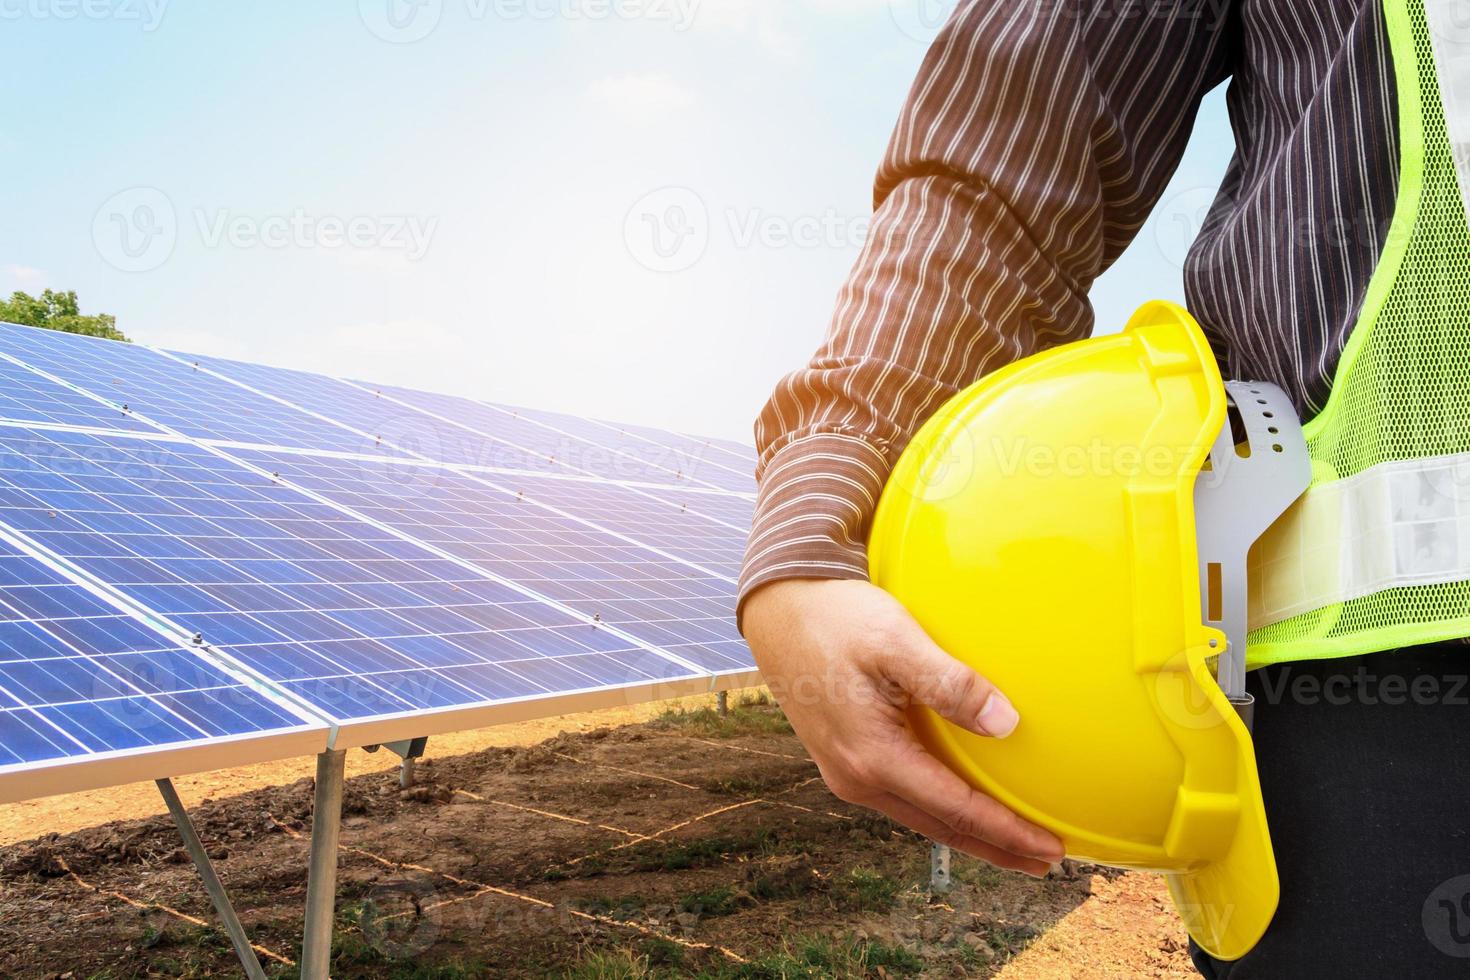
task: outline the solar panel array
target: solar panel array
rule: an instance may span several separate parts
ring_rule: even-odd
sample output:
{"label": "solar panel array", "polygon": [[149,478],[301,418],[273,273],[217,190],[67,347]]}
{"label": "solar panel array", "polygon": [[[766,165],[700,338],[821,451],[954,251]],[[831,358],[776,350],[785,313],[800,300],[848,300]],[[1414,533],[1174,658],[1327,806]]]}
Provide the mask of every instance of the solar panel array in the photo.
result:
{"label": "solar panel array", "polygon": [[[228,745],[232,761],[300,752],[312,737],[341,747],[485,724],[507,707],[554,713],[557,700],[619,691],[630,700],[751,679],[755,665],[733,622],[735,580],[753,505],[753,452],[734,444],[443,395],[0,324],[0,800],[149,775],[148,759]],[[209,753],[199,752],[190,766],[207,768]]]}

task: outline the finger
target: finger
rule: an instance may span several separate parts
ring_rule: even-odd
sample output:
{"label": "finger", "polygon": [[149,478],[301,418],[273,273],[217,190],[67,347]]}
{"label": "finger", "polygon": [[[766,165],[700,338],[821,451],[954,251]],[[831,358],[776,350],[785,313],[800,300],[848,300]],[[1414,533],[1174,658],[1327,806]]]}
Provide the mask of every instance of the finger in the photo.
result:
{"label": "finger", "polygon": [[978,735],[1003,738],[1011,734],[1020,722],[1019,714],[1006,696],[986,678],[956,659],[936,644],[918,623],[914,623],[898,645],[885,651],[880,667],[889,681],[897,685],[913,700],[930,707],[947,720]]}
{"label": "finger", "polygon": [[1004,850],[988,842],[958,833],[934,817],[891,794],[886,793],[864,805],[883,813],[892,819],[931,840],[983,860],[998,867],[1022,872],[1037,878],[1044,877],[1051,868],[1051,863]]}
{"label": "finger", "polygon": [[902,754],[895,765],[883,767],[878,787],[930,814],[958,833],[988,842],[1004,850],[1052,863],[1061,859],[1065,852],[1061,840],[1044,829],[1023,819],[992,798],[976,791],[916,743],[912,743],[909,751]]}

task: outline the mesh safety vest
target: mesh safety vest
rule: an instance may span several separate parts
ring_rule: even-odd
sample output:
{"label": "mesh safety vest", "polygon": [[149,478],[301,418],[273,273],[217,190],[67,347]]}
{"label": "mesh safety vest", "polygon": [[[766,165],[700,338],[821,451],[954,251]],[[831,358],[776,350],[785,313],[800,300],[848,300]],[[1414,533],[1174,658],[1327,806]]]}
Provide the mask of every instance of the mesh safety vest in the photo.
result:
{"label": "mesh safety vest", "polygon": [[1326,408],[1304,427],[1315,476],[1311,488],[1251,550],[1249,665],[1352,655],[1470,635],[1470,4],[1460,0],[1383,0],[1397,85],[1401,186],[1394,216],[1357,323],[1342,354]]}

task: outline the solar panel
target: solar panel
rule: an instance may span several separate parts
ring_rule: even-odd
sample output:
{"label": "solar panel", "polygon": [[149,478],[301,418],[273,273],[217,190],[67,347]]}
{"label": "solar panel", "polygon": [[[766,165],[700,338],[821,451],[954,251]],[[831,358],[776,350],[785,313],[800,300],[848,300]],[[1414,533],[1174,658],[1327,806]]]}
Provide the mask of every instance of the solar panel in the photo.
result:
{"label": "solar panel", "polygon": [[157,428],[130,416],[118,406],[107,405],[87,395],[50,380],[19,364],[0,356],[0,420],[148,432],[157,432]]}
{"label": "solar panel", "polygon": [[[111,585],[343,724],[412,711],[467,707],[498,698],[555,693],[571,682],[578,688],[698,675],[696,671],[482,573],[328,504],[320,503],[203,447],[184,441],[141,440],[18,428],[0,431],[0,519],[50,551]],[[349,486],[374,478],[356,461],[299,456],[333,468]],[[395,485],[385,469],[378,474],[392,500]]]}
{"label": "solar panel", "polygon": [[28,365],[193,438],[313,448],[358,453],[393,453],[358,434],[261,395],[138,345],[0,323],[0,350]]}
{"label": "solar panel", "polygon": [[610,427],[632,436],[657,445],[667,445],[693,456],[745,474],[749,476],[753,474],[757,459],[754,449],[733,441],[710,437],[699,437],[640,425],[602,421],[598,420],[598,424]]}
{"label": "solar panel", "polygon": [[281,474],[284,479],[504,578],[715,673],[752,670],[753,661],[733,621],[734,579],[697,568],[679,558],[663,555],[577,520],[557,516],[536,505],[537,492],[514,490],[515,482],[433,466],[405,481],[386,470],[367,472],[351,461],[281,451],[235,450],[240,459]]}
{"label": "solar panel", "polygon": [[181,358],[262,392],[287,401],[411,453],[444,463],[516,469],[530,469],[571,472],[542,460],[530,460],[527,453],[458,423],[453,417],[431,414],[357,385],[323,375],[199,355],[177,354]]}
{"label": "solar panel", "polygon": [[669,485],[687,484],[690,478],[674,469],[659,466],[632,455],[619,452],[609,445],[591,442],[574,434],[553,429],[511,409],[456,396],[420,392],[384,385],[367,386],[403,404],[432,413],[441,418],[455,420],[504,444],[521,448],[536,465],[522,465],[514,468],[547,472],[565,472],[569,470],[613,480]]}
{"label": "solar panel", "polygon": [[665,432],[662,441],[654,441],[612,424],[544,410],[498,406],[504,411],[522,416],[544,426],[606,448],[621,455],[638,459],[665,472],[678,474],[680,485],[712,487],[738,492],[754,493],[753,467],[740,462],[732,463],[727,453],[695,440]]}
{"label": "solar panel", "polygon": [[754,513],[754,500],[747,496],[732,494],[674,488],[644,488],[643,492],[685,510],[723,523],[730,528],[737,531],[743,541],[752,525]]}
{"label": "solar panel", "polygon": [[[665,442],[606,423],[213,358],[174,355],[125,344],[0,324],[0,798],[14,789],[7,776],[26,771],[29,788],[76,785],[35,778],[92,759],[195,758],[249,760],[260,742],[318,752],[329,730],[339,745],[403,738],[514,717],[522,705],[587,703],[582,696],[644,698],[754,673],[754,662],[733,621],[734,589],[754,495],[736,452],[649,429]],[[114,774],[158,775],[139,763]],[[714,474],[703,483],[685,469]]]}
{"label": "solar panel", "polygon": [[612,532],[731,579],[738,578],[747,533],[704,516],[690,508],[636,488],[600,481],[525,476],[498,481],[532,500],[552,507]]}
{"label": "solar panel", "polygon": [[[0,542],[0,801],[23,799],[40,791],[108,784],[108,777],[86,771],[140,752],[196,753],[222,741],[252,741],[251,757],[261,760],[317,751],[325,745],[325,726],[261,692],[259,686],[229,673],[6,542]],[[220,755],[217,764],[227,765],[232,757]]]}

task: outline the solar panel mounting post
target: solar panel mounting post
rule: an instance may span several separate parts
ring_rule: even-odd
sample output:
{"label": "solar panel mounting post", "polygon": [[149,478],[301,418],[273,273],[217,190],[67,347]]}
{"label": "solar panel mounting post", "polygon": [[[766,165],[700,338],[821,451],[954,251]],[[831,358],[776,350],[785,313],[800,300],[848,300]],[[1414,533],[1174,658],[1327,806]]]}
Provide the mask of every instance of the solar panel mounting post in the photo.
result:
{"label": "solar panel mounting post", "polygon": [[266,975],[220,880],[170,779],[156,779],[156,784],[183,840],[187,851],[192,858],[249,980],[266,980]]}
{"label": "solar panel mounting post", "polygon": [[300,973],[302,980],[329,980],[342,804],[345,776],[345,750],[330,749],[318,755],[315,788],[306,910]]}

